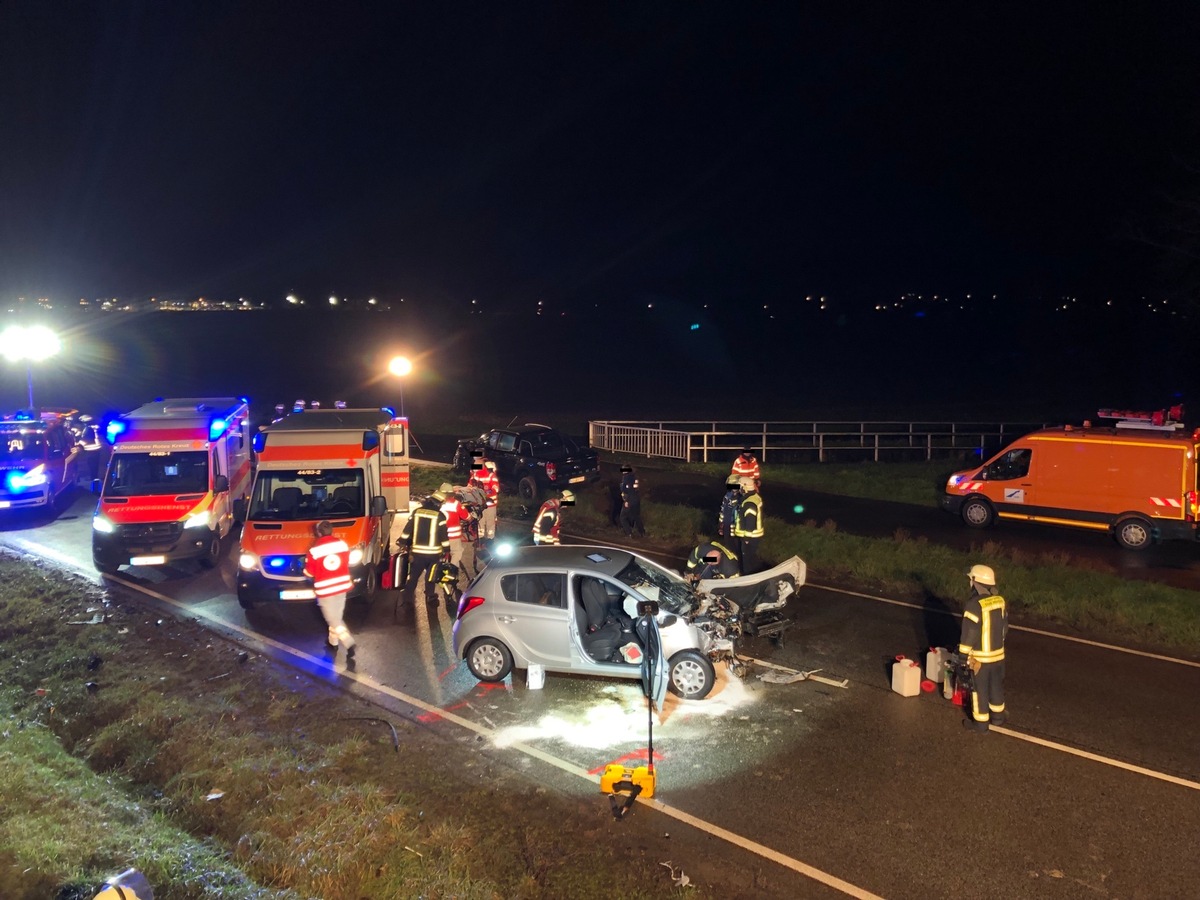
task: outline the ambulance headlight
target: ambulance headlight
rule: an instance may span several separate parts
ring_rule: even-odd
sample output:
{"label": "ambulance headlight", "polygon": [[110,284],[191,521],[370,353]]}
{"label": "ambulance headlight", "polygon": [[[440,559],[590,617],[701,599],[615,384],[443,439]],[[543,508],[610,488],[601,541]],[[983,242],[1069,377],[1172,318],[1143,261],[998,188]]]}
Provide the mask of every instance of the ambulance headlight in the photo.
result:
{"label": "ambulance headlight", "polygon": [[184,529],[192,528],[209,527],[210,521],[210,511],[206,511],[192,515],[184,522]]}
{"label": "ambulance headlight", "polygon": [[352,547],[349,554],[349,565],[354,566],[360,565],[362,563],[364,556],[362,544]]}
{"label": "ambulance headlight", "polygon": [[252,571],[258,569],[258,558],[255,554],[248,552],[242,552],[239,557],[239,568],[245,571]]}
{"label": "ambulance headlight", "polygon": [[93,516],[92,525],[94,531],[107,534],[115,532],[115,525],[100,513]]}

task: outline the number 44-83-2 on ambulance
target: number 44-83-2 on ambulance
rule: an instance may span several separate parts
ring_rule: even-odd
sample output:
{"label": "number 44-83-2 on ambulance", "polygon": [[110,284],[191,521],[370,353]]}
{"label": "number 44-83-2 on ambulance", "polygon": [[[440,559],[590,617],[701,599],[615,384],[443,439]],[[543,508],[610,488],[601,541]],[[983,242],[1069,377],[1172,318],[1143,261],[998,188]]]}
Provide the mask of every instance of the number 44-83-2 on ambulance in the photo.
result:
{"label": "number 44-83-2 on ambulance", "polygon": [[1109,532],[1122,548],[1141,551],[1157,541],[1176,539],[1197,540],[1200,509],[1197,492],[1197,454],[1200,449],[1200,429],[1188,433],[1177,419],[1183,415],[1181,407],[1154,413],[1100,410],[1099,418],[1116,420],[1114,425],[1094,426],[1089,422],[1040,430],[1020,438],[979,467],[956,472],[949,478],[940,504],[944,510],[959,515],[970,527],[987,528],[998,519],[1021,520]]}
{"label": "number 44-83-2 on ambulance", "polygon": [[235,398],[185,398],[152,401],[110,422],[106,430],[113,447],[93,523],[92,537],[93,563],[99,571],[112,574],[122,565],[164,565],[193,559],[209,569],[219,562],[223,539],[234,526],[236,501],[247,497],[251,479],[251,454],[247,400]]}

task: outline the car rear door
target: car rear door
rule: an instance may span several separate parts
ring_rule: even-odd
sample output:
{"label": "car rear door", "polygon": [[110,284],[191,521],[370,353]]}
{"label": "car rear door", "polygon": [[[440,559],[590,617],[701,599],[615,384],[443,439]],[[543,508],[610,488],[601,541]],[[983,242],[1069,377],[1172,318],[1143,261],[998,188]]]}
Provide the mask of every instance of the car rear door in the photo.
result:
{"label": "car rear door", "polygon": [[505,639],[516,653],[537,664],[562,669],[570,666],[569,612],[565,573],[532,570],[507,574],[501,577],[501,590],[506,602],[503,609],[494,614]]}

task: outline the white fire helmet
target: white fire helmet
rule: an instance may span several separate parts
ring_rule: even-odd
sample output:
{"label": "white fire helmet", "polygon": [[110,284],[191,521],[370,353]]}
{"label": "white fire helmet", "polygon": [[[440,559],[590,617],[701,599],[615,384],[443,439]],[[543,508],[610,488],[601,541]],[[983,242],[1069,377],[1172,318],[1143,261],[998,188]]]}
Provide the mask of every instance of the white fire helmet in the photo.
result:
{"label": "white fire helmet", "polygon": [[754,479],[748,476],[739,477],[739,484],[743,491],[748,492],[753,492],[757,490],[757,486]]}
{"label": "white fire helmet", "polygon": [[561,503],[568,505],[573,505],[575,502],[575,496],[573,492],[569,490],[563,490],[561,496]]}
{"label": "white fire helmet", "polygon": [[985,565],[976,564],[969,570],[968,574],[969,578],[981,584],[988,586],[996,586],[996,579],[993,569]]}

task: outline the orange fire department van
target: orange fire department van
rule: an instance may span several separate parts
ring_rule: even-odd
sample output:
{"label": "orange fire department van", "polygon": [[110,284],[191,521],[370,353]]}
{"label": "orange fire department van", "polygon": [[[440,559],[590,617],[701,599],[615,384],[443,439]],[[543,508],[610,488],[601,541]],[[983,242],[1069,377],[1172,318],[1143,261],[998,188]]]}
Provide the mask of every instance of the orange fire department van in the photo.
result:
{"label": "orange fire department van", "polygon": [[398,531],[409,510],[408,421],[388,409],[306,408],[298,401],[294,412],[260,429],[253,441],[258,466],[242,532],[237,581],[238,602],[247,610],[259,603],[315,599],[310,581],[303,571],[307,551],[315,540],[314,525],[328,519],[335,534],[351,546],[351,574],[354,584],[349,596],[373,597],[392,545],[394,528]]}
{"label": "orange fire department van", "polygon": [[207,569],[218,564],[222,540],[235,524],[235,501],[247,497],[252,475],[248,402],[237,398],[157,399],[109,422],[106,431],[113,448],[103,482],[92,530],[93,563],[99,571],[112,574],[122,565],[160,565],[194,558]]}
{"label": "orange fire department van", "polygon": [[78,414],[77,410],[55,410],[21,411],[0,420],[0,510],[54,507],[75,485],[83,454],[74,430]]}
{"label": "orange fire department van", "polygon": [[969,527],[989,527],[998,518],[1032,521],[1110,532],[1122,548],[1141,550],[1156,541],[1172,539],[1197,540],[1198,496],[1197,452],[1200,447],[1200,429],[1185,434],[1182,424],[1172,420],[1183,413],[1179,407],[1156,413],[1100,411],[1100,418],[1119,419],[1114,426],[1065,426],[1037,431],[1015,441],[980,467],[954,473],[948,480],[941,504],[944,510],[960,515]]}

